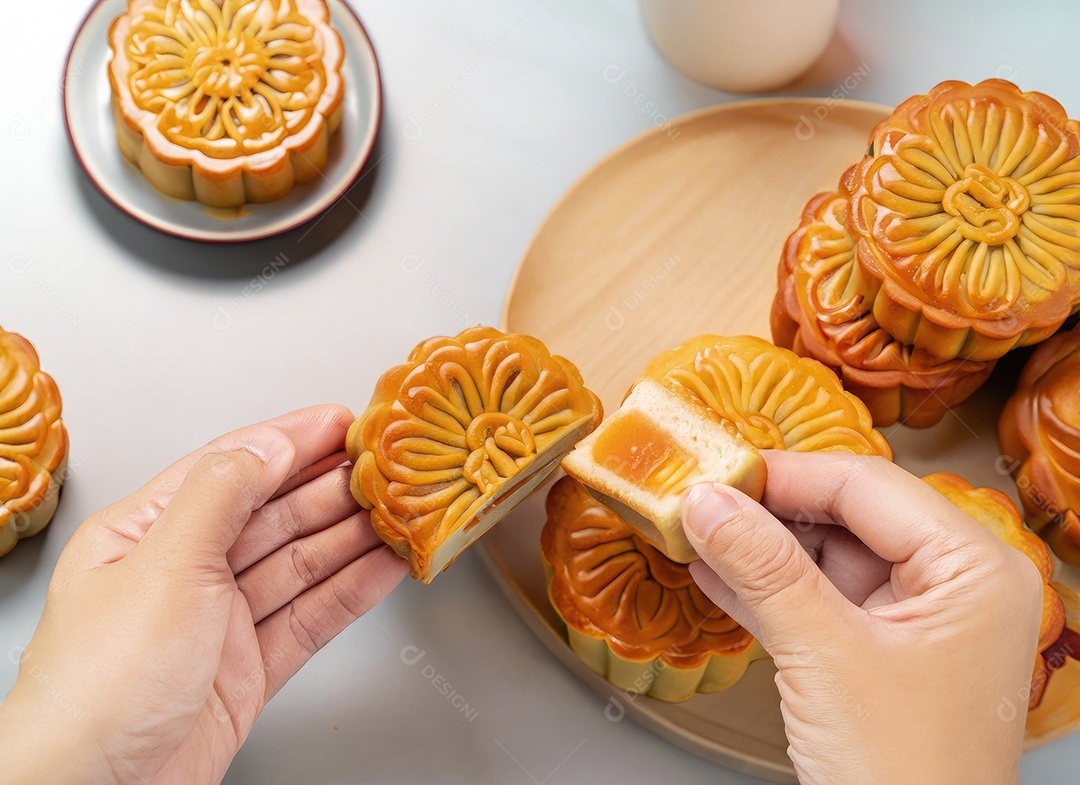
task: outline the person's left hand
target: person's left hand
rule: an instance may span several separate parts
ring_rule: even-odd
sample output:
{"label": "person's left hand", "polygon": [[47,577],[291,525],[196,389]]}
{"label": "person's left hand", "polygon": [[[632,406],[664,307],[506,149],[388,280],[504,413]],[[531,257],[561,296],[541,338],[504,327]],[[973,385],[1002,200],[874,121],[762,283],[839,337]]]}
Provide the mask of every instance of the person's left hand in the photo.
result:
{"label": "person's left hand", "polygon": [[0,755],[12,783],[219,783],[264,705],[317,650],[382,599],[405,576],[407,565],[378,539],[350,493],[343,443],[353,416],[343,407],[322,405],[229,433],[173,465],[131,496],[92,516],[77,530],[59,559],[39,628],[22,654],[17,682],[0,710]]}

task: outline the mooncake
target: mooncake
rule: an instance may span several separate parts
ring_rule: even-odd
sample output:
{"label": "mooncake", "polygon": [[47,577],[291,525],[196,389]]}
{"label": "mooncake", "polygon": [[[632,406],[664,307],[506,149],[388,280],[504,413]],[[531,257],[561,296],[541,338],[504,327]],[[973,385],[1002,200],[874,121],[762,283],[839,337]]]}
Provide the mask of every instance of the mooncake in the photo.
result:
{"label": "mooncake", "polygon": [[759,500],[766,480],[766,468],[763,457],[729,424],[692,397],[670,389],[648,377],[637,382],[621,405],[591,434],[583,439],[561,462],[565,472],[579,480],[638,530],[643,538],[675,562],[688,563],[699,558],[683,531],[681,516],[682,497],[686,490],[697,483],[719,483],[734,487]]}
{"label": "mooncake", "polygon": [[41,371],[38,356],[33,346],[23,336],[0,329],[0,557],[10,552],[20,539],[37,534],[45,528],[54,516],[65,472],[68,452],[68,436],[61,417],[62,403],[57,385],[49,375]]}
{"label": "mooncake", "polygon": [[351,488],[359,504],[371,511],[371,524],[380,537],[410,563],[412,578],[428,583],[549,475],[575,443],[598,425],[603,414],[599,398],[585,387],[578,369],[564,358],[551,354],[541,341],[526,335],[505,334],[491,327],[473,327],[454,337],[435,337],[419,344],[406,361],[380,377],[367,410],[353,423],[347,437],[348,454],[353,464]]}
{"label": "mooncake", "polygon": [[117,139],[121,152],[162,194],[219,208],[238,207],[249,202],[268,202],[286,196],[296,184],[317,178],[326,164],[330,138],[342,122],[344,85],[341,71],[345,49],[339,34],[331,27],[327,0],[129,0],[126,12],[114,21],[109,31],[109,72]]}
{"label": "mooncake", "polygon": [[872,310],[877,323],[894,338],[939,362],[960,358],[976,361],[994,361],[1012,348],[1040,342],[1058,329],[1080,302],[1080,128],[1054,99],[1037,92],[1024,92],[1008,81],[992,79],[972,85],[957,81],[942,82],[927,94],[910,97],[874,129],[868,150],[852,181],[849,224],[863,271],[874,282]]}
{"label": "mooncake", "polygon": [[805,206],[800,227],[788,238],[779,267],[778,288],[770,318],[775,343],[825,363],[841,377],[845,389],[859,397],[870,411],[875,425],[881,427],[898,422],[913,427],[930,427],[984,383],[994,368],[994,361],[978,362],[959,358],[938,363],[924,353],[897,340],[878,325],[872,310],[876,283],[862,272],[855,250],[855,242],[847,229],[848,199],[845,187],[856,169],[852,167],[841,181],[841,191],[817,194]]}
{"label": "mooncake", "polygon": [[1071,564],[1080,565],[1080,330],[1079,326],[1050,338],[1037,348],[1024,366],[1016,390],[1005,405],[999,420],[998,435],[1002,452],[999,466],[1013,475],[1028,524],[1045,539],[1058,556]]}
{"label": "mooncake", "polygon": [[552,605],[565,624],[570,647],[593,670],[630,694],[642,694],[667,701],[684,701],[695,694],[725,690],[741,678],[752,661],[768,656],[754,638],[708,599],[695,584],[687,566],[670,560],[645,540],[613,510],[598,501],[572,477],[563,477],[551,488],[546,503],[547,518],[541,537],[541,548],[548,574],[548,593]]}
{"label": "mooncake", "polygon": [[704,334],[658,356],[647,367],[644,375],[692,396],[725,420],[730,421],[746,440],[757,449],[788,449],[801,452],[844,451],[862,455],[880,455],[890,459],[893,455],[886,439],[873,428],[870,412],[858,398],[844,390],[836,374],[816,360],[800,357],[793,352],[753,336],[726,337]]}

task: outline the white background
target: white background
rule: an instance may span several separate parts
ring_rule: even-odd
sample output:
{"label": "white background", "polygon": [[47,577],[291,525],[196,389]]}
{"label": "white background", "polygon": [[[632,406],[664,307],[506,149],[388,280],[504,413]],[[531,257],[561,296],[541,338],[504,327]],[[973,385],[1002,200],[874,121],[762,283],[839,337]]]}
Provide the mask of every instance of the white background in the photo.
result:
{"label": "white background", "polygon": [[[215,247],[169,238],[133,222],[106,202],[79,170],[64,135],[58,84],[67,47],[86,9],[85,0],[4,1],[4,101],[0,103],[0,324],[31,337],[63,392],[74,469],[53,526],[0,561],[0,695],[16,676],[7,652],[31,636],[58,553],[82,517],[136,488],[163,466],[223,431],[311,403],[334,401],[362,408],[380,371],[400,361],[418,340],[475,322],[496,323],[508,283],[535,230],[561,194],[598,158],[658,121],[734,97],[696,85],[670,69],[648,43],[634,2],[627,0],[367,0],[355,2],[382,63],[386,105],[381,137],[365,179],[308,234],[306,229],[239,247]],[[468,554],[431,588],[410,583],[332,643],[270,704],[226,779],[229,784],[463,782],[552,785],[582,782],[746,783],[751,781],[683,752],[629,723],[605,720],[603,706],[554,660],[511,611],[475,558]],[[822,63],[786,94],[829,95],[859,70],[850,97],[893,104],[946,78],[974,81],[997,75],[1056,96],[1075,117],[1080,111],[1076,58],[1080,8],[1075,4],[935,0],[906,3],[849,1],[843,4],[839,31]],[[1074,780],[1079,734],[1025,756],[1025,784]],[[477,711],[469,722],[399,653],[410,644]],[[423,275],[406,275],[400,262],[406,255],[420,256],[445,293],[437,296]],[[279,253],[291,260],[286,269],[257,280]],[[611,63],[627,71],[615,86],[602,77]]]}

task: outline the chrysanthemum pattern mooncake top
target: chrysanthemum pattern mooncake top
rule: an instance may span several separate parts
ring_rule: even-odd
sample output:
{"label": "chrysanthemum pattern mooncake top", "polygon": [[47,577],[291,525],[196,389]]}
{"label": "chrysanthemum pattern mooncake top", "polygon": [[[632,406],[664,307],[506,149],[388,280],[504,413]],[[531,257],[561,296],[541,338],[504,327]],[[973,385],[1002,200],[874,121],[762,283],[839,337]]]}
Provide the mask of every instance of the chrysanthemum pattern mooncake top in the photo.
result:
{"label": "chrysanthemum pattern mooncake top", "polygon": [[433,548],[463,526],[508,483],[525,470],[546,450],[577,427],[590,430],[601,420],[600,400],[585,387],[577,370],[563,358],[552,355],[541,342],[529,336],[504,334],[490,327],[476,327],[453,337],[434,338],[418,345],[407,362],[382,375],[367,411],[353,424],[348,437],[349,454],[355,465],[352,484],[355,497],[371,511],[372,525],[388,543],[405,543],[421,567]]}
{"label": "chrysanthemum pattern mooncake top", "polygon": [[994,79],[974,85],[953,81],[940,84],[927,94],[909,98],[875,129],[869,154],[859,168],[851,203],[853,221],[864,239],[859,248],[866,264],[884,279],[930,307],[968,320],[1006,322],[992,326],[995,332],[1012,334],[1059,324],[1080,299],[1080,130],[1056,101],[1039,93],[1023,93],[1010,82]]}
{"label": "chrysanthemum pattern mooncake top", "polygon": [[939,361],[901,341],[880,326],[873,310],[879,283],[863,271],[848,224],[850,189],[857,167],[850,168],[841,179],[839,192],[825,192],[812,197],[804,208],[800,226],[787,240],[779,266],[778,289],[770,316],[775,343],[825,363],[840,375],[846,389],[860,397],[870,410],[875,424],[883,427],[898,421],[918,428],[933,425],[983,383],[993,369],[995,361],[976,361],[958,358]]}
{"label": "chrysanthemum pattern mooncake top", "polygon": [[38,357],[32,345],[22,337],[0,328],[0,547],[0,554],[11,548],[19,537],[31,533],[45,523],[32,520],[49,494],[53,484],[61,480],[52,476],[62,465],[67,454],[67,434],[61,418],[61,399],[55,381],[40,370]]}
{"label": "chrysanthemum pattern mooncake top", "polygon": [[323,61],[323,41],[333,37],[325,20],[302,13],[302,7],[318,5],[298,0],[136,0],[131,4],[129,33],[124,48],[129,70],[126,85],[136,106],[156,117],[155,128],[166,139],[181,148],[195,150],[213,158],[235,158],[271,150],[312,123],[318,113],[327,113],[320,103],[341,78]]}
{"label": "chrysanthemum pattern mooncake top", "polygon": [[128,0],[127,12],[114,20],[109,33],[110,52],[109,73],[117,141],[121,153],[158,191],[173,198],[198,201],[213,208],[237,208],[249,203],[264,203],[283,198],[297,185],[318,177],[330,160],[330,139],[343,120],[345,88],[342,72],[345,51],[342,39],[331,26],[327,0]]}
{"label": "chrysanthemum pattern mooncake top", "polygon": [[987,370],[992,364],[958,359],[937,363],[897,340],[879,326],[872,312],[873,298],[866,295],[874,290],[857,261],[855,243],[847,229],[848,195],[841,193],[820,194],[808,203],[802,226],[792,237],[785,255],[786,275],[801,305],[800,323],[804,337],[831,351],[838,361],[862,370],[902,373],[910,379],[933,377],[948,378],[962,372]]}
{"label": "chrysanthemum pattern mooncake top", "polygon": [[642,538],[618,514],[595,500],[581,484],[567,476],[556,482],[547,499],[548,520],[540,540],[545,559],[552,571],[549,593],[555,607],[568,625],[588,636],[605,639],[615,654],[637,662],[659,656],[663,662],[682,668],[696,668],[715,654],[738,654],[748,651],[754,638],[706,597],[694,582],[687,565],[673,562]]}
{"label": "chrysanthemum pattern mooncake top", "polygon": [[835,374],[817,361],[800,357],[792,352],[755,337],[700,336],[656,358],[646,369],[645,375],[675,386],[695,396],[723,418],[733,423],[747,440],[758,449],[784,448],[799,451],[819,451],[842,450],[860,454],[876,454],[891,458],[891,450],[885,438],[872,427],[870,414],[862,402],[844,390]]}

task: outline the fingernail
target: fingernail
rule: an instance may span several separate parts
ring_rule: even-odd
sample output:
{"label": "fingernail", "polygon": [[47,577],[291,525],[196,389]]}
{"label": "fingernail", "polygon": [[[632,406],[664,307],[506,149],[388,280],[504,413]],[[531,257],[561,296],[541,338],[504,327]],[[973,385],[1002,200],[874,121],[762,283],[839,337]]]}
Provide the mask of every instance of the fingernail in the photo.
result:
{"label": "fingernail", "polygon": [[685,527],[702,540],[707,539],[709,533],[712,529],[733,517],[739,508],[737,501],[720,486],[700,485],[692,488],[686,498],[683,515]]}
{"label": "fingernail", "polygon": [[290,442],[287,437],[275,428],[258,428],[244,444],[243,448],[261,460],[269,470],[281,470],[288,471],[291,467],[294,452]]}

